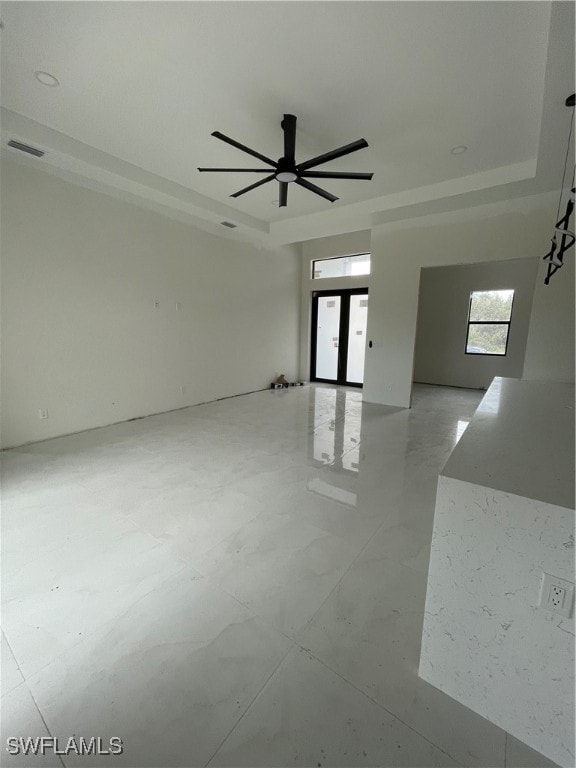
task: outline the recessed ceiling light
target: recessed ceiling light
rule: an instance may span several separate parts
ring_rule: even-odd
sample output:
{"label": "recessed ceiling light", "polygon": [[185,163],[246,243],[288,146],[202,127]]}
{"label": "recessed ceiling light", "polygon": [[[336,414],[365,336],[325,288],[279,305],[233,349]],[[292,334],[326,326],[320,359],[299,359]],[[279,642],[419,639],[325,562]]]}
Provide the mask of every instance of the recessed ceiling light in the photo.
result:
{"label": "recessed ceiling light", "polygon": [[450,150],[452,155],[457,155],[462,154],[467,151],[467,146],[463,145],[459,145],[454,147]]}
{"label": "recessed ceiling light", "polygon": [[58,79],[49,73],[44,71],[36,71],[34,74],[35,78],[42,84],[49,87],[58,87],[60,84]]}

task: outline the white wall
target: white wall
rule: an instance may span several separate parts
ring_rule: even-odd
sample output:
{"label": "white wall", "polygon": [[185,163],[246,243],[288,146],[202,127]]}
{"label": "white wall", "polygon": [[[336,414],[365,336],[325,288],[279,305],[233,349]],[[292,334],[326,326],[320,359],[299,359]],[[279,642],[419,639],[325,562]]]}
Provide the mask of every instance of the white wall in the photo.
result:
{"label": "white wall", "polygon": [[344,277],[340,278],[312,279],[312,262],[318,259],[352,255],[371,252],[371,233],[369,229],[345,234],[316,239],[304,242],[301,247],[301,295],[300,318],[300,378],[307,381],[310,376],[311,305],[311,292],[318,290],[335,290],[349,288],[370,286],[370,275]]}
{"label": "white wall", "polygon": [[[486,389],[495,376],[518,378],[522,376],[526,343],[538,264],[538,259],[532,258],[482,264],[426,268],[421,271],[413,381],[443,385]],[[514,294],[511,322],[506,356],[465,355],[470,292],[513,288]]]}
{"label": "white wall", "polygon": [[[558,193],[547,193],[463,210],[380,225],[373,228],[371,241],[372,263],[367,338],[373,340],[373,348],[367,350],[365,374],[364,397],[366,401],[404,407],[409,407],[412,382],[420,274],[422,267],[427,267],[507,260],[519,258],[540,258],[546,253],[554,225]],[[566,333],[562,325],[558,333]]]}
{"label": "white wall", "polygon": [[[549,285],[544,284],[547,267],[546,262],[541,262],[536,287],[525,358],[524,379],[555,380],[569,382],[575,382],[575,330],[574,326],[575,306],[575,266],[576,250],[574,246],[564,257],[564,265],[551,279]],[[574,219],[571,228],[574,229]]]}
{"label": "white wall", "polygon": [[[268,251],[215,236],[110,197],[59,180],[42,172],[8,162],[2,164],[2,446],[12,446],[266,387],[278,371],[297,377],[298,356],[300,267],[296,248]],[[37,418],[41,407],[50,412],[47,421]]]}

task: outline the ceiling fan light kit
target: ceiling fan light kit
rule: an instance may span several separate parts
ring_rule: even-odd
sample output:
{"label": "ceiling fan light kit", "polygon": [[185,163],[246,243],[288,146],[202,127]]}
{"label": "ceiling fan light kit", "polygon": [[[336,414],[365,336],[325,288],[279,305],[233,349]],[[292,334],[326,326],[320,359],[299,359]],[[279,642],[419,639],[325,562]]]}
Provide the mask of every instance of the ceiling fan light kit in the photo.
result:
{"label": "ceiling fan light kit", "polygon": [[262,161],[272,167],[255,169],[235,168],[198,168],[198,172],[269,173],[268,176],[232,194],[231,197],[238,197],[273,180],[279,182],[279,207],[287,207],[288,184],[294,183],[332,202],[337,201],[337,197],[307,180],[308,178],[323,179],[371,180],[374,173],[329,172],[309,170],[318,166],[369,146],[365,139],[360,139],[299,164],[295,160],[296,116],[289,114],[284,114],[281,124],[284,134],[284,155],[276,162],[256,151],[226,136],[218,131],[214,131],[211,135]]}

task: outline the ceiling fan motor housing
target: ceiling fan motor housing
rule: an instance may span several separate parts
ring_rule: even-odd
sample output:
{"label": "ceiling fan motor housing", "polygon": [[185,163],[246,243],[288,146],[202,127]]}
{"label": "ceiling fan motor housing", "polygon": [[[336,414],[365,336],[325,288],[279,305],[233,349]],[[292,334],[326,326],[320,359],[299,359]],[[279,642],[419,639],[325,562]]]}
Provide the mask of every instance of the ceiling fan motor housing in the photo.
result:
{"label": "ceiling fan motor housing", "polygon": [[[298,173],[294,161],[284,157],[278,160],[277,167],[276,177],[279,181],[283,181],[287,182],[296,180],[299,174]],[[285,177],[281,178],[281,173]]]}

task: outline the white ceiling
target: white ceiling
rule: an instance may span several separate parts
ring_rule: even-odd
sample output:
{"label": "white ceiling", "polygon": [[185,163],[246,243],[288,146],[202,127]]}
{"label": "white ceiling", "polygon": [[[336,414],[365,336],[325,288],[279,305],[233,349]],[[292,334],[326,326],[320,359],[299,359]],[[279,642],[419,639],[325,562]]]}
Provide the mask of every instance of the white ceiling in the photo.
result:
{"label": "white ceiling", "polygon": [[[541,2],[5,2],[2,6],[2,69],[3,143],[13,137],[40,142],[47,151],[44,166],[109,186],[208,221],[230,218],[245,228],[263,233],[298,230],[298,222],[315,217],[326,227],[331,221],[370,221],[366,217],[409,200],[416,189],[436,190],[431,197],[534,176],[540,138],[552,4]],[[261,163],[209,135],[215,129],[275,159],[282,155],[282,113],[298,115],[296,160],[304,160],[364,136],[370,146],[317,170],[375,171],[373,182],[330,181],[320,184],[341,198],[333,204],[291,184],[287,209],[277,208],[278,187],[275,181],[234,200],[229,194],[263,177],[249,174],[199,174],[196,166],[259,167]],[[33,76],[35,70],[49,71],[61,81],[58,88],[43,87]],[[467,153],[454,157],[449,149],[467,144]]]}

